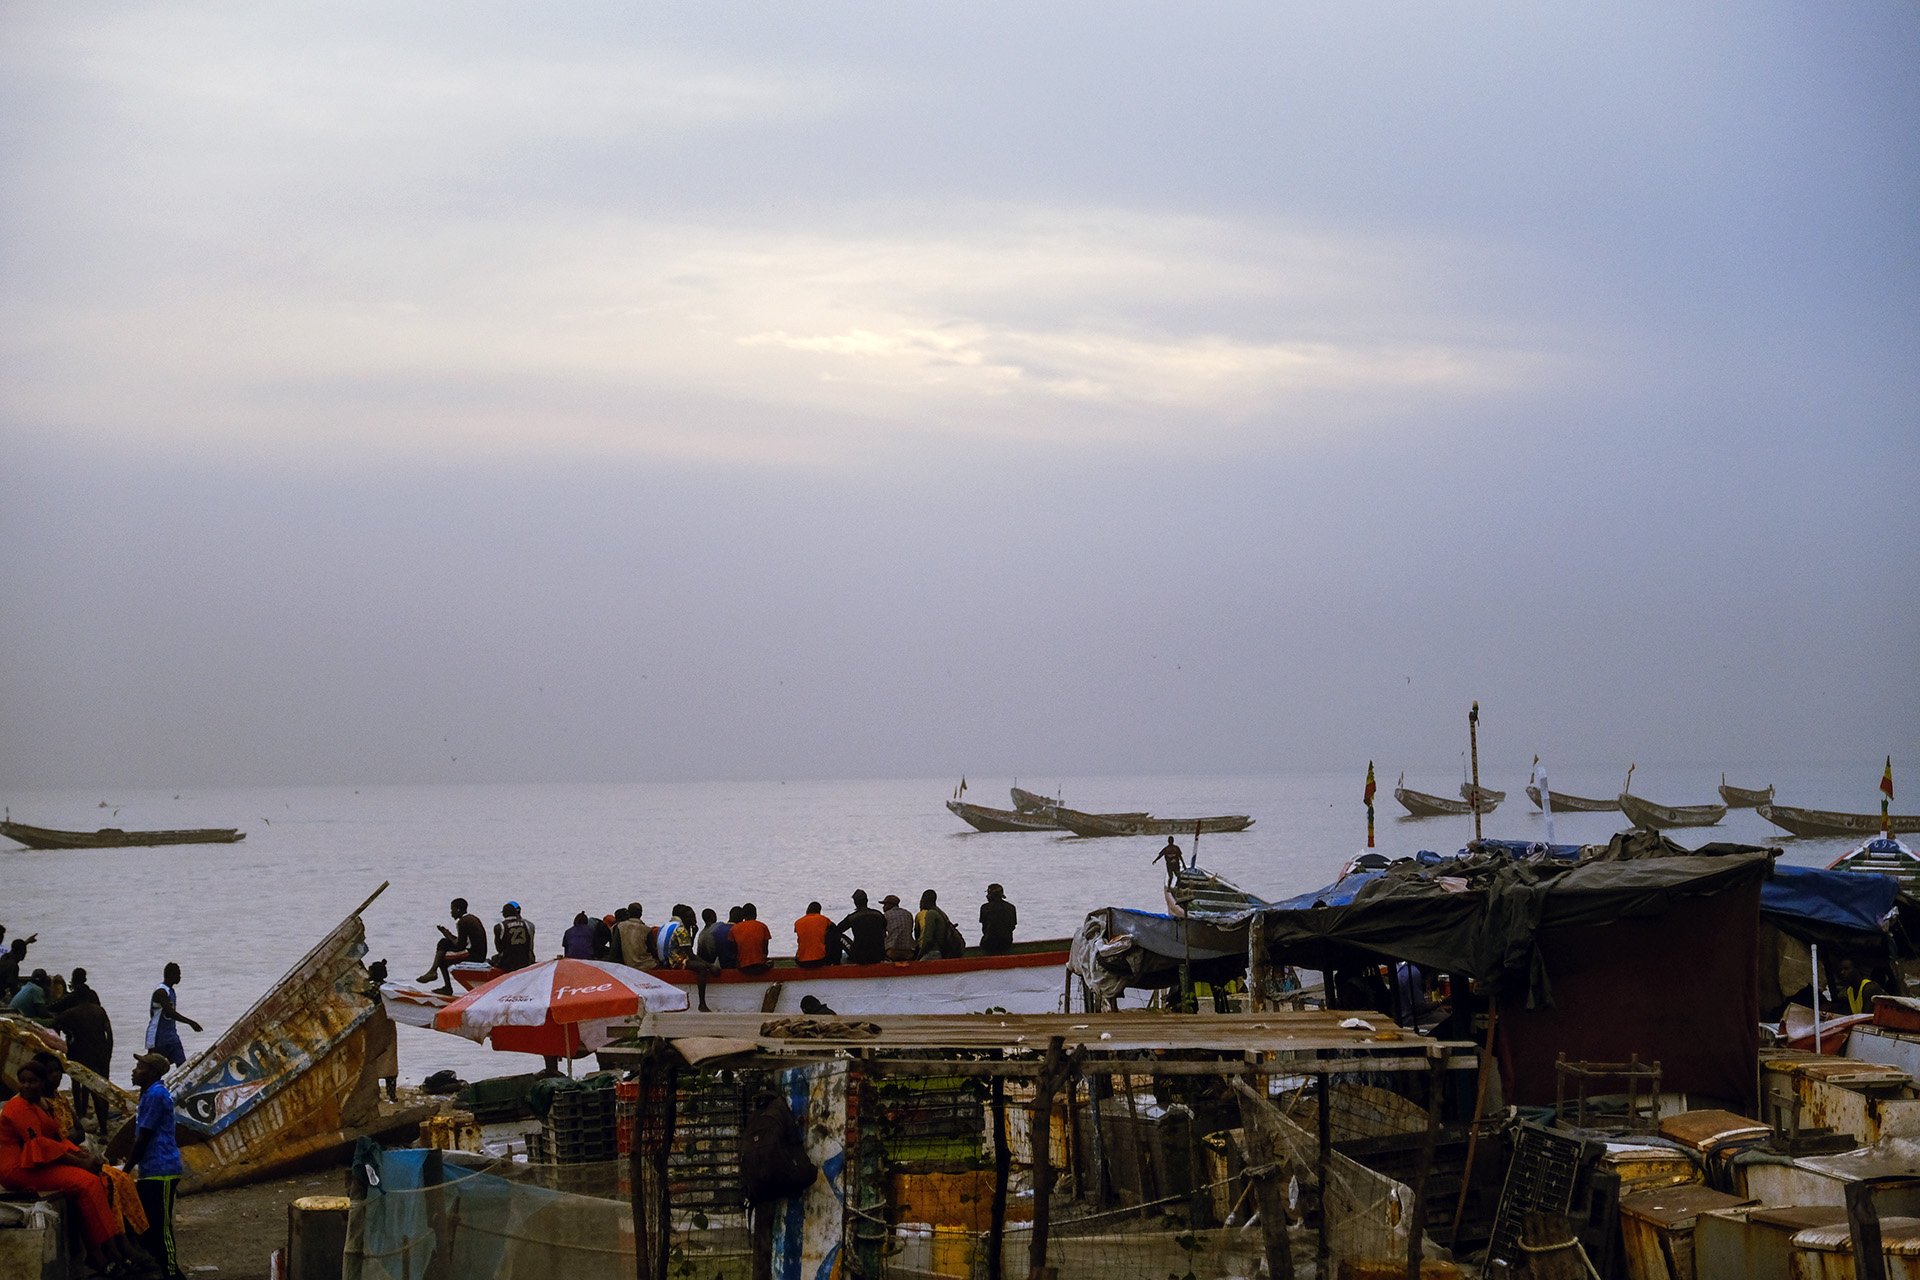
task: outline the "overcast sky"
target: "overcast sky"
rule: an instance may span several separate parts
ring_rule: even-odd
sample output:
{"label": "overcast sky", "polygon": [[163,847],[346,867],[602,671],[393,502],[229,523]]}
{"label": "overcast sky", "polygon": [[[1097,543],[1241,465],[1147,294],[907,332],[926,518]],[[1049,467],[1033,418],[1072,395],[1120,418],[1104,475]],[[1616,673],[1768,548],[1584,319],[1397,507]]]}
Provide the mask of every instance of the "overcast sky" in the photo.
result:
{"label": "overcast sky", "polygon": [[1734,6],[934,4],[5,5],[0,30],[0,785],[1245,772],[1454,761],[1474,697],[1508,758],[1827,761],[1916,752],[1920,708],[1920,4],[1865,1]]}

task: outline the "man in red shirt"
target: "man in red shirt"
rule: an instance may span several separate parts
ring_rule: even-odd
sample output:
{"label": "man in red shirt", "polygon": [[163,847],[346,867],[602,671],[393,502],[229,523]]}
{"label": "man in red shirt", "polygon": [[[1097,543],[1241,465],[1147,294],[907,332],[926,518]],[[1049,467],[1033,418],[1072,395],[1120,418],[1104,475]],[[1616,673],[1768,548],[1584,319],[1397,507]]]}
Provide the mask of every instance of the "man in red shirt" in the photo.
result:
{"label": "man in red shirt", "polygon": [[796,963],[803,967],[816,967],[830,963],[830,942],[834,923],[823,914],[821,905],[817,900],[808,904],[807,913],[795,921],[793,927],[797,942],[795,954]]}
{"label": "man in red shirt", "polygon": [[745,903],[741,909],[743,918],[732,926],[731,936],[737,955],[739,968],[744,972],[764,971],[770,967],[769,952],[771,933],[769,927],[757,919],[757,910],[753,903]]}

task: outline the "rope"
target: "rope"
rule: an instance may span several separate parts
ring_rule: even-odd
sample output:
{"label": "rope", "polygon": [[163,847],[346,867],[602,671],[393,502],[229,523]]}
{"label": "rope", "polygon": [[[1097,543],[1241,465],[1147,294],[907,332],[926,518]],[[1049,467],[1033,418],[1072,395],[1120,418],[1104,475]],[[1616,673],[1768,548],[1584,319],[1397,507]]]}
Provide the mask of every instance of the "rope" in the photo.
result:
{"label": "rope", "polygon": [[1516,1246],[1522,1253],[1530,1255],[1542,1255],[1571,1249],[1577,1252],[1589,1276],[1594,1280],[1603,1280],[1579,1239],[1575,1237],[1562,1242],[1544,1245],[1530,1245],[1524,1242],[1515,1242]]}

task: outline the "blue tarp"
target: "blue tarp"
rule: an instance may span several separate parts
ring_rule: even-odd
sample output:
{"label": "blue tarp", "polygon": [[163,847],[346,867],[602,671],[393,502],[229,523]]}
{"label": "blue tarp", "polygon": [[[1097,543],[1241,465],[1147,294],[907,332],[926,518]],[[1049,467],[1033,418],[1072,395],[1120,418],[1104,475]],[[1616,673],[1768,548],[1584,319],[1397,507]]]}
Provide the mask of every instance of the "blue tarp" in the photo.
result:
{"label": "blue tarp", "polygon": [[1772,876],[1762,884],[1760,904],[1762,914],[1790,927],[1793,920],[1807,921],[1849,931],[1880,932],[1893,909],[1900,885],[1890,876],[1775,864]]}

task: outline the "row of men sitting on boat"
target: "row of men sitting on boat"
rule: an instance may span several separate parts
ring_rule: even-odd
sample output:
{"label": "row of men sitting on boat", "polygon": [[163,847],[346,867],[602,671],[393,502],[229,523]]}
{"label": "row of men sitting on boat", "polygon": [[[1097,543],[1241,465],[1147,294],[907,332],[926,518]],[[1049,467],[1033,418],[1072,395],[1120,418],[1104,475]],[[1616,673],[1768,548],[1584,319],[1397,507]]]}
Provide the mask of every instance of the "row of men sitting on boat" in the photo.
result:
{"label": "row of men sitting on boat", "polygon": [[[596,920],[581,910],[563,936],[561,954],[572,958],[606,960],[638,968],[667,967],[710,973],[731,968],[753,973],[770,969],[772,933],[751,902],[730,908],[725,921],[710,907],[697,918],[691,905],[675,904],[667,921],[656,928],[645,923],[643,905],[636,901]],[[880,910],[871,907],[865,890],[852,893],[853,911],[837,922],[823,913],[821,903],[814,900],[793,924],[796,965],[809,968],[841,963],[870,964],[956,957],[966,951],[965,939],[929,889],[921,895],[919,912],[906,911],[896,894],[885,895]],[[535,963],[535,927],[516,902],[507,902],[492,930],[490,953],[487,928],[460,897],[449,904],[455,928],[443,926],[431,968],[417,979],[424,983],[440,978],[440,992],[451,994],[451,965],[488,963],[505,972]],[[1002,955],[1012,948],[1017,911],[998,883],[988,885],[979,913],[981,953]]]}

